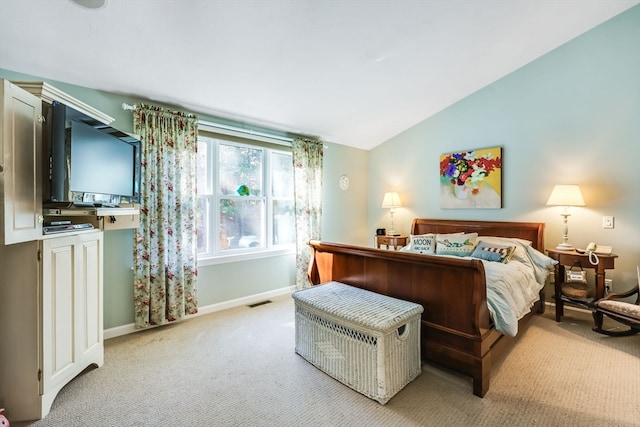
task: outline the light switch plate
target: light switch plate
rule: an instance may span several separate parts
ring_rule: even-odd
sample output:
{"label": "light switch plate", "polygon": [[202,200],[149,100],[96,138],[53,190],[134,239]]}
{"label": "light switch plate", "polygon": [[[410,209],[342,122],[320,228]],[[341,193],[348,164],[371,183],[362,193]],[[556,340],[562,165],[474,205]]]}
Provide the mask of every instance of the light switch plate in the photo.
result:
{"label": "light switch plate", "polygon": [[612,216],[603,216],[602,221],[602,227],[605,229],[613,229],[614,227],[614,217]]}

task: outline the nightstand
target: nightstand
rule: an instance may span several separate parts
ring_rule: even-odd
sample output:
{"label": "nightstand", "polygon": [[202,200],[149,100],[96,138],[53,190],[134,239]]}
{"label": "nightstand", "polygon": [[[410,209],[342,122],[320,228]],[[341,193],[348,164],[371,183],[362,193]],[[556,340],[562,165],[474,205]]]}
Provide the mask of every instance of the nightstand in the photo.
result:
{"label": "nightstand", "polygon": [[[580,253],[573,250],[569,251],[557,250],[547,250],[548,255],[553,259],[559,261],[554,270],[554,282],[556,313],[556,321],[561,321],[564,309],[564,304],[567,303],[589,309],[593,308],[593,302],[605,296],[605,270],[610,270],[614,269],[614,261],[617,255],[613,254],[596,254],[600,262],[596,265],[591,264],[588,253]],[[595,269],[596,279],[595,294],[593,298],[574,298],[564,295],[562,291],[562,285],[565,281],[565,265],[570,267],[574,265],[579,265],[584,269]]]}
{"label": "nightstand", "polygon": [[408,244],[408,236],[402,236],[376,235],[376,247],[379,248],[384,244],[388,250],[390,246],[393,246],[394,250],[397,250],[399,246],[400,248]]}

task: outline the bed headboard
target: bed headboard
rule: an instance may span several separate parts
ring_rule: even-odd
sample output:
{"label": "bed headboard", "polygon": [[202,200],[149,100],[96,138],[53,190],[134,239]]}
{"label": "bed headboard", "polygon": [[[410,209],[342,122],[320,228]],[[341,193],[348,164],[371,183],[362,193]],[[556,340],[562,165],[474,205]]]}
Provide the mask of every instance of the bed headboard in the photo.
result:
{"label": "bed headboard", "polygon": [[412,221],[411,234],[414,235],[432,233],[476,232],[480,235],[489,236],[518,238],[528,240],[532,242],[532,246],[540,252],[544,252],[544,223],[514,222],[490,221],[475,221],[432,219],[417,218]]}

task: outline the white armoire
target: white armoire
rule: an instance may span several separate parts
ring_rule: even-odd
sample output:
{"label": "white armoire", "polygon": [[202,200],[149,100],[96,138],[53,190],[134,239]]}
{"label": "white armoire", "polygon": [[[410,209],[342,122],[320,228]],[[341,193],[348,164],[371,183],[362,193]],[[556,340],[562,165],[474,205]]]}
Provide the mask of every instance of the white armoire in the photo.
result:
{"label": "white armoire", "polygon": [[5,408],[6,417],[12,421],[40,419],[48,413],[56,396],[63,386],[89,366],[102,366],[104,358],[103,341],[103,232],[98,229],[46,236],[42,234],[42,98],[26,91],[15,84],[5,80],[0,80],[0,130],[0,207],[2,211],[0,218],[0,408]]}

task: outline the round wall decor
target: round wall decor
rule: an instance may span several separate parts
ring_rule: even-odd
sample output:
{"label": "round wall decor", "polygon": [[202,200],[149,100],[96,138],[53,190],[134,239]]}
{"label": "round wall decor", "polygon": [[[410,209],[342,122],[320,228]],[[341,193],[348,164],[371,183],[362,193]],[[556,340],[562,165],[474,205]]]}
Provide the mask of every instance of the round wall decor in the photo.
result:
{"label": "round wall decor", "polygon": [[344,191],[345,191],[349,188],[350,182],[349,178],[347,175],[343,175],[340,177],[339,184],[340,188]]}

